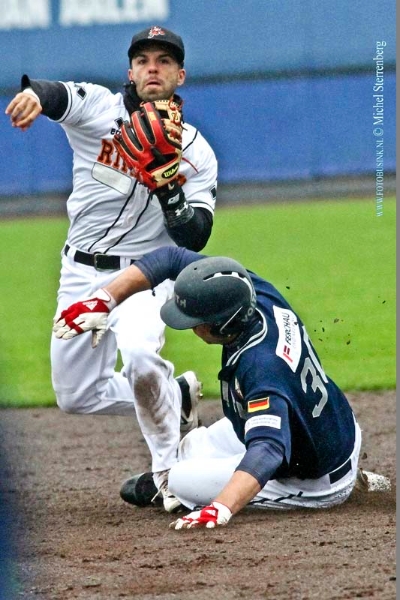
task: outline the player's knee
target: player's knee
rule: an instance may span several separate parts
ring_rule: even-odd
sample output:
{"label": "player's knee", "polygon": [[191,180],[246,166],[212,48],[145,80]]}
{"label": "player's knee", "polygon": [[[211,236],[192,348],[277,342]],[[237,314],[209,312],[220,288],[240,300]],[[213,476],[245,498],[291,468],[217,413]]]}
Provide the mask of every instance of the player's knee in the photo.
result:
{"label": "player's knee", "polygon": [[76,407],[72,402],[71,404],[70,400],[63,397],[61,398],[57,397],[57,405],[59,409],[63,412],[71,414],[74,414],[76,411]]}
{"label": "player's knee", "polygon": [[75,402],[69,397],[57,395],[57,405],[61,411],[66,412],[64,413],[74,414],[78,412],[79,412],[78,408]]}
{"label": "player's knee", "polygon": [[151,348],[141,347],[143,348],[138,348],[130,349],[128,355],[124,357],[124,370],[133,380],[138,377],[145,378],[154,374],[154,371],[158,369],[160,364],[163,362],[157,353]]}
{"label": "player's knee", "polygon": [[143,348],[129,352],[129,356],[125,356],[124,365],[124,372],[127,377],[134,395],[139,404],[143,403],[148,404],[149,400],[156,401],[166,390],[164,387],[166,378],[170,376],[170,368],[166,362],[151,348]]}
{"label": "player's knee", "polygon": [[62,411],[66,413],[73,414],[85,413],[88,410],[85,410],[85,404],[83,401],[83,399],[72,394],[58,393],[56,395],[57,405],[60,409]]}

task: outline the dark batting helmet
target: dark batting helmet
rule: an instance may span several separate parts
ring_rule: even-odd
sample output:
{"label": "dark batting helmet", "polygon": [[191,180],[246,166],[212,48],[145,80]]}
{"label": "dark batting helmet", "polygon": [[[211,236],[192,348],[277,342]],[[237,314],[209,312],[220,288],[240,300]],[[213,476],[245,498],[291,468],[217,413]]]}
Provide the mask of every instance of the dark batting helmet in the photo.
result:
{"label": "dark batting helmet", "polygon": [[256,305],[256,297],[254,288],[249,275],[245,268],[239,263],[232,259],[223,257],[208,257],[192,263],[182,270],[176,280],[174,290],[174,298],[168,301],[161,309],[161,317],[166,324],[175,329],[189,329],[201,324],[213,324],[213,333],[224,335],[238,333],[244,329],[254,313]]}

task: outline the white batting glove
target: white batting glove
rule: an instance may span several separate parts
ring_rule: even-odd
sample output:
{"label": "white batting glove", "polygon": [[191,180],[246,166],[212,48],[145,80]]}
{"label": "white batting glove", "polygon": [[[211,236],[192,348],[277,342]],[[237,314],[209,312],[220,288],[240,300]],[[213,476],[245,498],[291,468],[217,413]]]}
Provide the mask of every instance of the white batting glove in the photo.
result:
{"label": "white batting glove", "polygon": [[87,331],[92,331],[92,347],[95,348],[99,343],[107,328],[107,323],[108,315],[117,303],[108,292],[101,288],[96,292],[94,297],[73,304],[65,310],[61,312],[61,316],[54,318],[53,328],[56,338],[68,340]]}
{"label": "white batting glove", "polygon": [[232,516],[232,513],[228,507],[218,502],[212,502],[211,504],[198,511],[191,512],[189,515],[178,519],[170,524],[169,528],[177,530],[203,527],[210,528],[214,528],[217,526],[226,526]]}

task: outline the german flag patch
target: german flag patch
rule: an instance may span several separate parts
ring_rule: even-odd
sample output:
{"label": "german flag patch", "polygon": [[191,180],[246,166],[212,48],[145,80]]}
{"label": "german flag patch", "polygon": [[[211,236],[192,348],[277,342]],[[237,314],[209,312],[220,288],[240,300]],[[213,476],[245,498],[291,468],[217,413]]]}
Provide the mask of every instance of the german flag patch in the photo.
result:
{"label": "german flag patch", "polygon": [[250,413],[258,411],[265,410],[269,409],[270,405],[270,401],[269,397],[253,400],[248,401],[247,411]]}

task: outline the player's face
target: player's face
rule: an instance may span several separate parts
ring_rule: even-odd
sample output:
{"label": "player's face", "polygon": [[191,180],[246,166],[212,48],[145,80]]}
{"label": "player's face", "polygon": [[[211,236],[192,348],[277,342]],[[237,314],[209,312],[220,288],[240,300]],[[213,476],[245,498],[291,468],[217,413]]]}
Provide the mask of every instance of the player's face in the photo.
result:
{"label": "player's face", "polygon": [[219,335],[211,333],[212,324],[202,324],[197,326],[192,329],[195,334],[208,344],[226,344],[233,341],[234,336],[230,335]]}
{"label": "player's face", "polygon": [[186,72],[179,65],[171,54],[163,48],[146,48],[133,58],[131,64],[131,68],[128,72],[129,79],[135,83],[138,96],[145,101],[150,101],[168,99],[173,95],[177,87],[184,83]]}

